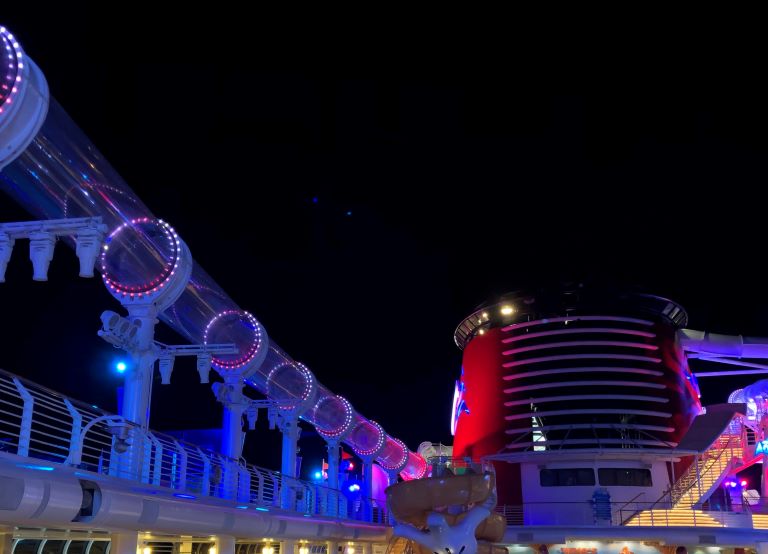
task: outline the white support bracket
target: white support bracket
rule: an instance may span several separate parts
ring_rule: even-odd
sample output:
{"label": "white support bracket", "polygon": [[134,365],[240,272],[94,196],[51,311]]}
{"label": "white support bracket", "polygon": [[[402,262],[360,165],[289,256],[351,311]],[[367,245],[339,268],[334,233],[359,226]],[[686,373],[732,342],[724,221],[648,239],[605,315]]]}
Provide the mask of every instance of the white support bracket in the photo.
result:
{"label": "white support bracket", "polygon": [[52,259],[56,241],[59,237],[70,236],[75,238],[77,255],[80,262],[80,277],[93,277],[95,263],[101,249],[104,238],[108,229],[102,222],[102,217],[79,218],[0,223],[0,283],[4,282],[5,272],[16,239],[30,239],[30,259],[33,264],[33,280],[46,281],[49,264]]}
{"label": "white support bracket", "polygon": [[17,455],[25,457],[29,455],[29,451],[31,439],[32,422],[34,405],[34,399],[18,378],[13,377],[13,381],[23,401],[23,406],[18,445],[17,450]]}
{"label": "white support bracket", "polygon": [[72,427],[70,439],[70,448],[67,463],[72,463],[73,460],[78,460],[78,465],[82,459],[83,441],[81,440],[82,426],[82,416],[78,410],[73,405],[68,398],[64,398],[63,401],[72,419]]}

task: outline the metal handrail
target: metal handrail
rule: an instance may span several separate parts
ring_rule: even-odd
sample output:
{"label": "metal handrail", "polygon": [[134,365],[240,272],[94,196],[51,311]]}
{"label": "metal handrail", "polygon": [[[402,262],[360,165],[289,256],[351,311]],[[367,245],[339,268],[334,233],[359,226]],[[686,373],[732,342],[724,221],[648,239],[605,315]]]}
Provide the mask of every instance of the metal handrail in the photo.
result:
{"label": "metal handrail", "polygon": [[5,452],[46,462],[77,467],[78,471],[130,480],[145,485],[169,489],[178,494],[224,499],[266,510],[276,508],[312,515],[318,515],[388,524],[389,517],[385,506],[372,499],[358,497],[351,502],[341,491],[303,480],[284,476],[278,472],[245,463],[161,433],[142,429],[135,424],[91,405],[75,400],[0,369],[0,460]]}
{"label": "metal handrail", "polygon": [[[699,477],[713,468],[719,462],[727,450],[732,460],[733,454],[734,442],[737,442],[740,437],[733,435],[728,435],[728,439],[725,445],[721,447],[718,443],[716,447],[708,449],[704,454],[705,458],[704,460],[705,464],[699,471]],[[670,492],[670,498],[672,505],[676,505],[679,501],[692,491],[694,487],[699,486],[699,478],[695,478],[689,486],[683,490],[677,492],[677,498],[675,498],[675,492],[674,485]],[[696,471],[696,461],[689,467],[689,471]],[[710,454],[714,450],[719,451],[715,457]],[[677,481],[680,482],[684,479],[688,471]],[[731,464],[730,458],[726,464]]]}
{"label": "metal handrail", "polygon": [[[627,503],[617,510],[612,510],[612,517],[603,521],[614,527],[631,526],[672,527],[679,526],[702,527],[722,527],[735,526],[746,528],[752,527],[752,516],[754,512],[751,506],[744,504],[705,509],[671,508],[654,508],[655,503],[647,502],[629,502],[630,508],[626,509]],[[580,502],[529,502],[517,505],[498,505],[494,511],[503,516],[507,526],[592,525],[597,521],[593,509],[593,503],[589,501]],[[633,517],[644,512],[644,517],[633,521]],[[768,511],[763,525],[768,526]]]}

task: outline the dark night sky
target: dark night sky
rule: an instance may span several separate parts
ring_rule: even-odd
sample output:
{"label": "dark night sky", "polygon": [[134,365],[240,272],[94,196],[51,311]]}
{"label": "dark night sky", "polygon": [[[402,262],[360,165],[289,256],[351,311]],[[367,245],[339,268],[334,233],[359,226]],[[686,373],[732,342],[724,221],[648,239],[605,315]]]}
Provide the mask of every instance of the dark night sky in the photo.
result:
{"label": "dark night sky", "polygon": [[[768,298],[762,266],[766,252],[764,203],[768,111],[762,89],[712,73],[706,82],[690,79],[674,60],[662,66],[640,58],[561,59],[556,66],[514,43],[468,60],[455,57],[457,45],[442,49],[439,43],[391,56],[388,43],[369,56],[351,43],[342,58],[307,39],[299,48],[288,35],[271,42],[258,32],[226,38],[191,27],[114,28],[82,8],[41,21],[27,15],[3,20],[46,74],[54,95],[155,214],[174,224],[197,260],[241,306],[258,316],[275,342],[312,369],[320,380],[413,449],[423,440],[451,442],[448,427],[452,391],[461,357],[451,337],[456,324],[479,304],[509,290],[578,278],[642,287],[681,302],[690,313],[690,327],[768,337]],[[49,283],[33,283],[24,245],[16,250],[0,293],[3,332],[2,367],[71,395],[110,407],[118,380],[108,366],[117,352],[96,337],[101,310],[118,308],[99,281],[77,279],[74,255],[62,247],[54,258]],[[220,412],[206,387],[194,384],[194,368],[177,362],[174,385],[155,392],[154,427],[205,426]],[[716,403],[753,377],[702,382],[705,403]],[[29,217],[8,198],[0,198],[0,222]],[[265,464],[273,459],[262,452],[254,455]]]}

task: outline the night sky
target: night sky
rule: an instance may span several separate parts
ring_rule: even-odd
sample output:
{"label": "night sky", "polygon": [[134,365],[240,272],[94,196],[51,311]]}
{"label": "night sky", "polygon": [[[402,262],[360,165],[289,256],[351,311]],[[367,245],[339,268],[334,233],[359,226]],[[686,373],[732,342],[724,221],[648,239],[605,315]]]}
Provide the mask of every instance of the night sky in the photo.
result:
{"label": "night sky", "polygon": [[[422,440],[450,442],[449,423],[453,387],[462,359],[451,335],[457,324],[478,305],[508,291],[577,279],[636,287],[677,300],[689,311],[691,328],[768,337],[768,293],[763,259],[767,256],[764,202],[768,112],[762,91],[734,79],[726,86],[703,86],[682,76],[673,62],[662,69],[640,59],[561,60],[555,66],[514,45],[468,60],[454,57],[456,45],[443,49],[437,44],[391,57],[386,44],[370,56],[350,44],[341,58],[309,43],[301,47],[244,35],[225,37],[190,27],[113,28],[84,10],[73,10],[44,21],[18,15],[3,21],[46,74],[52,93],[154,213],[170,222],[189,245],[194,257],[241,306],[255,314],[279,346],[312,369],[321,381],[414,450]],[[24,243],[17,245],[0,296],[2,318],[1,367],[72,396],[114,409],[117,378],[110,366],[119,353],[96,336],[101,311],[120,309],[98,280],[78,279],[75,254],[60,244],[47,283],[33,283]],[[214,426],[221,414],[208,387],[198,384],[193,362],[177,361],[173,386],[154,389],[152,426],[161,429]],[[264,429],[246,439],[253,461],[276,467],[278,434]],[[704,404],[725,401],[729,392],[759,377],[702,380]],[[27,220],[28,214],[6,197],[0,198],[0,221]],[[162,328],[159,340],[180,340]]]}

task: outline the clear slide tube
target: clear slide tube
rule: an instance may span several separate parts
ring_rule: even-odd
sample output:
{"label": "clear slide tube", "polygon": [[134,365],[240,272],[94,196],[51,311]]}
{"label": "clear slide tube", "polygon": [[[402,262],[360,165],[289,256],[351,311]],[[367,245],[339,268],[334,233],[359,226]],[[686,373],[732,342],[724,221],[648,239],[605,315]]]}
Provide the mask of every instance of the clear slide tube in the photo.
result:
{"label": "clear slide tube", "polygon": [[[14,38],[2,28],[3,47],[15,56],[0,68],[0,73],[13,80],[5,95],[0,94],[0,153],[12,151],[9,145],[27,144],[23,151],[7,155],[0,173],[0,189],[41,220],[101,216],[109,230],[100,267],[106,285],[115,293],[132,296],[150,293],[162,285],[177,265],[178,243],[169,225],[156,218],[54,99],[50,99],[47,110],[12,111],[13,102],[24,104],[23,92],[29,98],[48,97],[46,82],[32,61],[25,58]],[[214,358],[214,364],[220,374],[241,373],[246,383],[271,398],[285,402],[286,410],[313,399],[302,417],[328,438],[340,437],[359,454],[381,450],[379,462],[393,462],[401,448],[376,424],[356,413],[349,402],[318,382],[307,368],[293,360],[267,337],[256,318],[239,307],[198,264],[194,263],[187,287],[176,302],[160,314],[160,319],[194,343],[236,343],[239,353]],[[418,476],[424,463],[417,454],[408,452],[409,460],[401,473],[406,478]],[[241,372],[258,355],[265,355],[265,361],[246,375]],[[20,128],[32,137],[21,142],[14,139],[21,133]],[[43,122],[25,122],[24,117],[44,118]],[[16,78],[25,88],[16,86]],[[31,73],[29,80],[20,78]]]}

